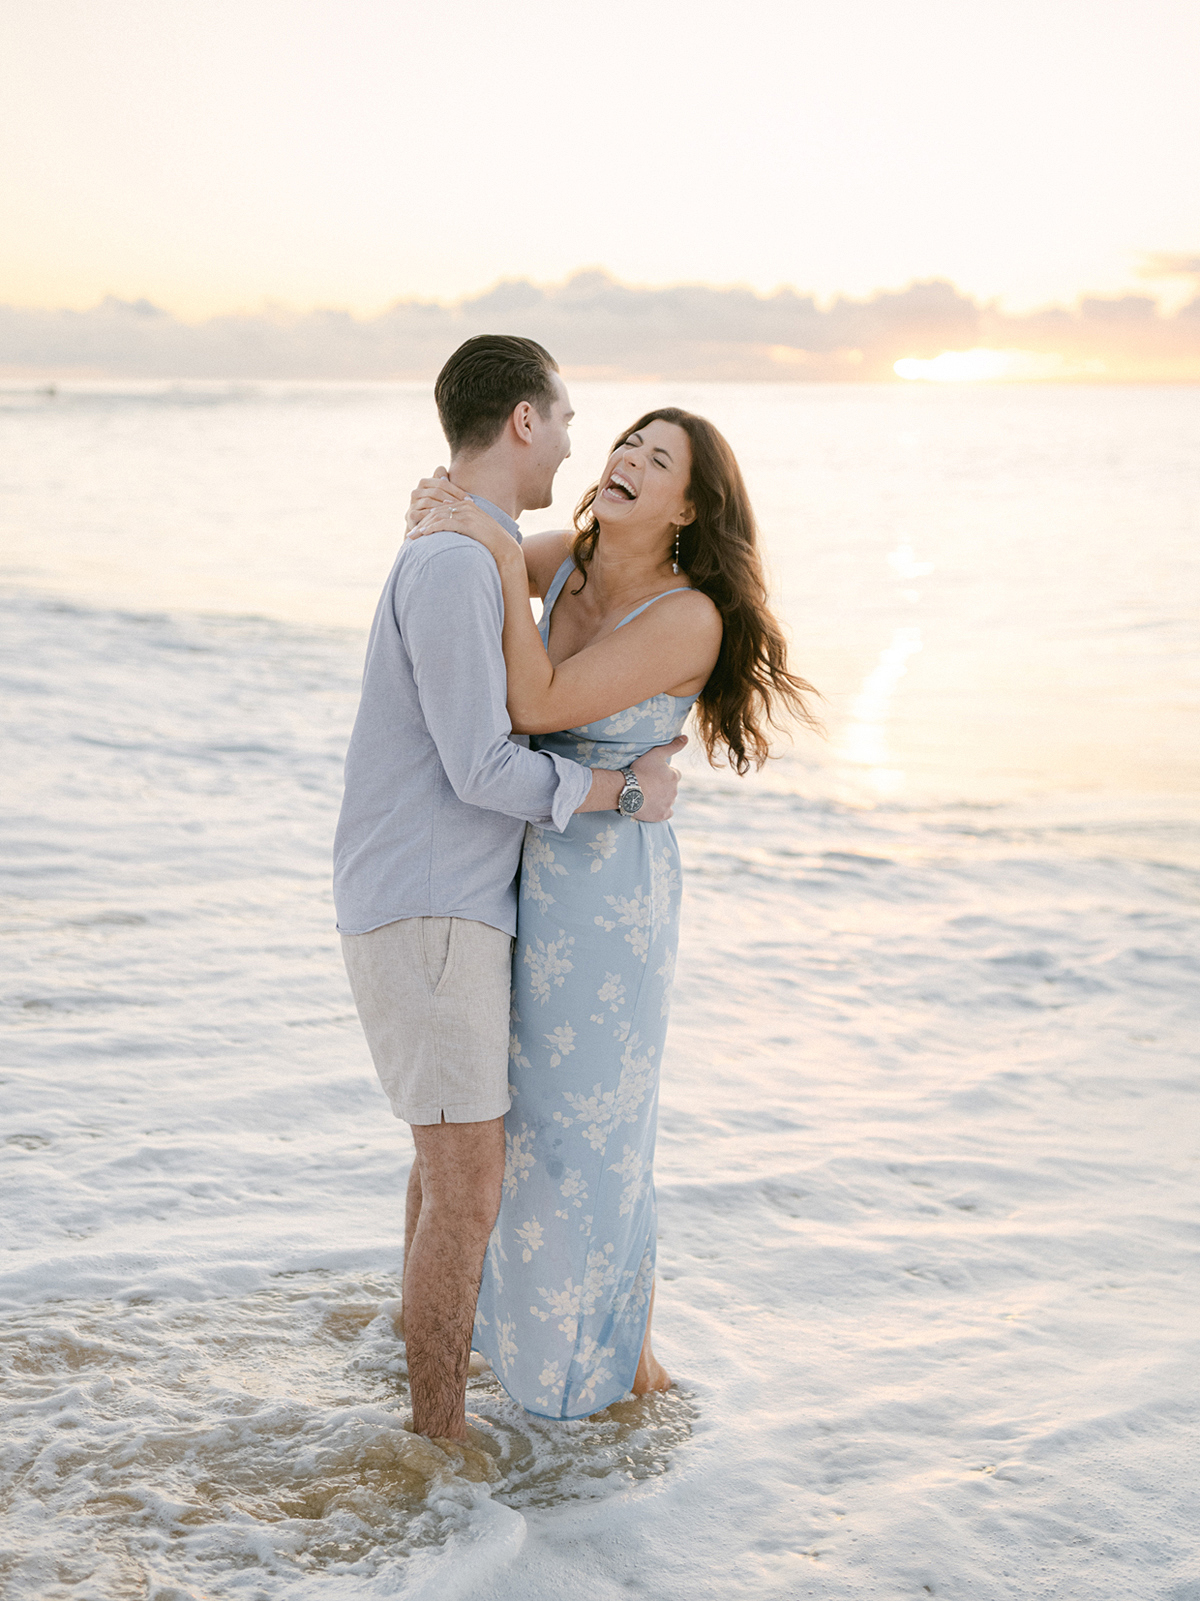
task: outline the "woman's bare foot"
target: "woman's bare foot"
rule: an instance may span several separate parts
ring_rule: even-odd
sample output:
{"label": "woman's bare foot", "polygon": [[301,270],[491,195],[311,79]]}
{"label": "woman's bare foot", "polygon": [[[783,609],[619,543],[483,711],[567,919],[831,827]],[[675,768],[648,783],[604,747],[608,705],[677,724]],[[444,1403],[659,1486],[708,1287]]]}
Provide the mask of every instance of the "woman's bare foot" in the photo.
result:
{"label": "woman's bare foot", "polygon": [[648,1346],[643,1347],[636,1375],[631,1388],[634,1395],[641,1395],[669,1390],[674,1383]]}
{"label": "woman's bare foot", "polygon": [[634,1396],[666,1391],[672,1387],[673,1382],[652,1351],[651,1340],[651,1325],[654,1302],[654,1288],[652,1287],[650,1308],[644,1340],[636,1373],[631,1388]]}

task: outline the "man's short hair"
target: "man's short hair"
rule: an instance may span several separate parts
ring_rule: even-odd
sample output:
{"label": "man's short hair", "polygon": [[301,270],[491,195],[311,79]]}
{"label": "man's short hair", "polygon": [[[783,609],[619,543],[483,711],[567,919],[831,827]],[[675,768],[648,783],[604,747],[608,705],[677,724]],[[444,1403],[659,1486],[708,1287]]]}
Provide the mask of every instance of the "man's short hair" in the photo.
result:
{"label": "man's short hair", "polygon": [[452,453],[474,453],[485,449],[495,441],[515,407],[524,400],[532,404],[543,418],[547,417],[556,398],[550,375],[559,367],[544,348],[531,339],[513,336],[481,335],[469,339],[451,355],[436,379],[435,398],[440,420]]}

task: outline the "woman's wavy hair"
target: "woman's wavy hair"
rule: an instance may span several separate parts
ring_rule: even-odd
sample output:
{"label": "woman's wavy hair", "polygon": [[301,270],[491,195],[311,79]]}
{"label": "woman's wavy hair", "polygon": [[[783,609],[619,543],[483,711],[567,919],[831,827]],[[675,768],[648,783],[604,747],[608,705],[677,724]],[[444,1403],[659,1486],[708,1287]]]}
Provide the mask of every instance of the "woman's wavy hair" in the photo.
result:
{"label": "woman's wavy hair", "polygon": [[[650,411],[616,439],[613,449],[657,419],[672,423],[688,433],[691,451],[691,475],[687,495],[696,513],[694,522],[680,530],[678,562],[693,586],[708,595],[721,613],[723,632],[719,658],[695,706],[700,735],[710,762],[716,765],[718,749],[724,747],[728,762],[741,775],[762,765],[770,754],[768,727],[782,728],[788,715],[819,731],[821,725],[804,697],[818,695],[811,684],[788,671],[786,640],[767,603],[767,592],[758,549],[756,523],[738,463],[727,441],[708,420],[672,406]],[[588,488],[576,510],[572,556],[585,586],[600,531],[593,509],[599,483]]]}

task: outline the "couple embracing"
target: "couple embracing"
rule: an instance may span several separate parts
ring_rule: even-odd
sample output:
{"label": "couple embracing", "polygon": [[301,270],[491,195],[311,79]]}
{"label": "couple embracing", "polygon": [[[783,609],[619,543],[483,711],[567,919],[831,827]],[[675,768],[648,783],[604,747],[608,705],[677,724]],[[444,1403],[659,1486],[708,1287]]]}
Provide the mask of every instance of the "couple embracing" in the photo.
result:
{"label": "couple embracing", "polygon": [[[622,435],[576,513],[574,530],[520,539],[520,512],[550,506],[554,473],[569,453],[570,398],[552,357],[530,339],[481,335],[456,350],[438,377],[434,396],[451,451],[449,476],[423,481],[413,496],[409,534],[384,587],[371,631],[336,840],[334,890],[347,973],[375,1065],[396,1116],[410,1123],[416,1151],[406,1201],[403,1313],[414,1430],[433,1437],[466,1438],[465,1389],[473,1344],[521,1406],[549,1418],[576,1418],[672,1382],[651,1351],[656,1228],[652,1170],[660,1067],[674,970],[680,907],[680,860],[670,821],[678,780],[669,764],[690,711],[709,757],[724,754],[740,774],[767,756],[767,726],[783,712],[808,720],[804,681],[788,673],[783,637],[768,607],[749,500],[733,452],[710,422],[672,407],[649,412]],[[541,625],[533,621],[530,596],[543,599]]]}

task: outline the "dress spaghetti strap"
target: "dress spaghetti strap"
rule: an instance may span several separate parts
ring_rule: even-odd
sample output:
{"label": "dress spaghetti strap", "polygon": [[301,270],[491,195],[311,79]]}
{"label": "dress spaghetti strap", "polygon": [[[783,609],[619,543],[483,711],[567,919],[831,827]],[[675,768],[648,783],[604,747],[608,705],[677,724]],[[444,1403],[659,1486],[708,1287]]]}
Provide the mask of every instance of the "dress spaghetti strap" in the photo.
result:
{"label": "dress spaghetti strap", "polygon": [[671,594],[688,591],[693,586],[677,586],[677,587],[654,596],[632,611],[617,624],[616,628],[623,626],[629,621],[635,618],[658,600]]}
{"label": "dress spaghetti strap", "polygon": [[543,616],[547,620],[574,566],[573,558],[568,557],[560,565],[555,574],[543,600]]}
{"label": "dress spaghetti strap", "polygon": [[[574,569],[574,561],[569,556],[560,566],[556,572],[544,599],[542,616],[547,625],[552,610],[570,574]],[[664,598],[668,595],[688,591],[693,586],[679,586],[652,597],[625,616],[614,628],[614,632],[639,615],[658,600]]]}

